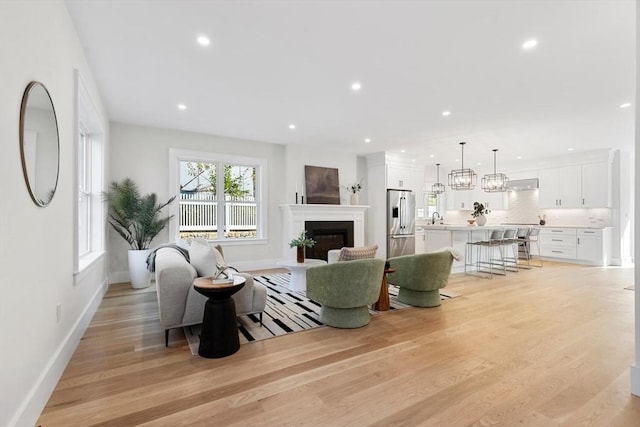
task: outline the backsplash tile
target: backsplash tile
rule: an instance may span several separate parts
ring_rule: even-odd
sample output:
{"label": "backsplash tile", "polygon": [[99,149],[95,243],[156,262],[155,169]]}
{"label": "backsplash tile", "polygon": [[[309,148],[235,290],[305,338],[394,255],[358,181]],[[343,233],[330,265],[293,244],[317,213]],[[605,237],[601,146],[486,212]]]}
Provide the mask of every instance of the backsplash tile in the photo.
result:
{"label": "backsplash tile", "polygon": [[[546,225],[555,226],[594,226],[603,227],[612,225],[612,216],[611,209],[606,208],[594,209],[538,209],[538,189],[528,191],[512,191],[508,193],[508,210],[494,210],[487,216],[489,224],[513,223],[526,224],[539,223],[539,215],[545,215]],[[453,224],[465,224],[467,219],[471,218],[471,210],[467,211],[445,211],[445,222]]]}

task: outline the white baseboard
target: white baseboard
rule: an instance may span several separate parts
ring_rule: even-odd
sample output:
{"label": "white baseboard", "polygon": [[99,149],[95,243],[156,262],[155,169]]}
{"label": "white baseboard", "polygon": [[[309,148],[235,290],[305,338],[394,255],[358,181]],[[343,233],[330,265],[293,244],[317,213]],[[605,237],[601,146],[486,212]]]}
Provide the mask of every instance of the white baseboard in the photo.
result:
{"label": "white baseboard", "polygon": [[80,317],[53,355],[45,368],[9,424],[11,426],[35,426],[38,419],[69,362],[75,350],[97,310],[108,288],[108,283],[106,279],[96,291]]}
{"label": "white baseboard", "polygon": [[631,393],[639,397],[640,397],[640,366],[633,365],[632,364],[630,368],[631,384]]}

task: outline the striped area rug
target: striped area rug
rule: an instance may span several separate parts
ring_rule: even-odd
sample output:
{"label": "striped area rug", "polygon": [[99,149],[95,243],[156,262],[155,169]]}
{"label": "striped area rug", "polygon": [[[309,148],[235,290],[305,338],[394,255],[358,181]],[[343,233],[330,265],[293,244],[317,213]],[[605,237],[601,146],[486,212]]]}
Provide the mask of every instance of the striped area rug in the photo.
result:
{"label": "striped area rug", "polygon": [[[254,280],[267,286],[267,300],[265,310],[263,314],[263,324],[261,328],[259,316],[254,314],[238,316],[238,326],[240,343],[244,344],[300,331],[325,326],[319,321],[320,305],[309,299],[302,293],[293,291],[288,288],[290,276],[288,273],[255,276]],[[192,354],[197,356],[199,343],[200,325],[183,328]],[[396,286],[390,285],[389,290],[391,305],[391,310],[403,309],[410,306],[396,301],[398,290]],[[441,299],[453,298],[460,295],[448,293],[441,292]],[[370,309],[372,315],[380,313]]]}

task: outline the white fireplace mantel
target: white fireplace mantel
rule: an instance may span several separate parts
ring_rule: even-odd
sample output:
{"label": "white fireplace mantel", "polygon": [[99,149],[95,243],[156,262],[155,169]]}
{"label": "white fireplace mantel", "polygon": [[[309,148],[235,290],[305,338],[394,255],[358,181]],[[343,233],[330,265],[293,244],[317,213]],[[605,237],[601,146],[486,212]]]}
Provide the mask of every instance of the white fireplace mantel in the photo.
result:
{"label": "white fireplace mantel", "polygon": [[288,259],[295,259],[295,249],[289,247],[288,242],[297,237],[305,228],[305,221],[353,221],[354,225],[354,246],[363,246],[365,241],[364,235],[365,225],[365,211],[370,206],[362,205],[340,205],[318,204],[288,204],[279,206],[282,213],[283,245],[283,258]]}

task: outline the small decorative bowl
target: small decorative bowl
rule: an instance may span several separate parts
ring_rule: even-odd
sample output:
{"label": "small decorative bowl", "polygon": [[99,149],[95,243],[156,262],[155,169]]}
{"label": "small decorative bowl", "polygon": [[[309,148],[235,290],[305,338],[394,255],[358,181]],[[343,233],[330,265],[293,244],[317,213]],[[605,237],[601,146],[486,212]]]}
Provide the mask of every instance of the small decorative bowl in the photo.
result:
{"label": "small decorative bowl", "polygon": [[468,219],[467,221],[469,225],[474,225],[475,221],[475,219]]}

